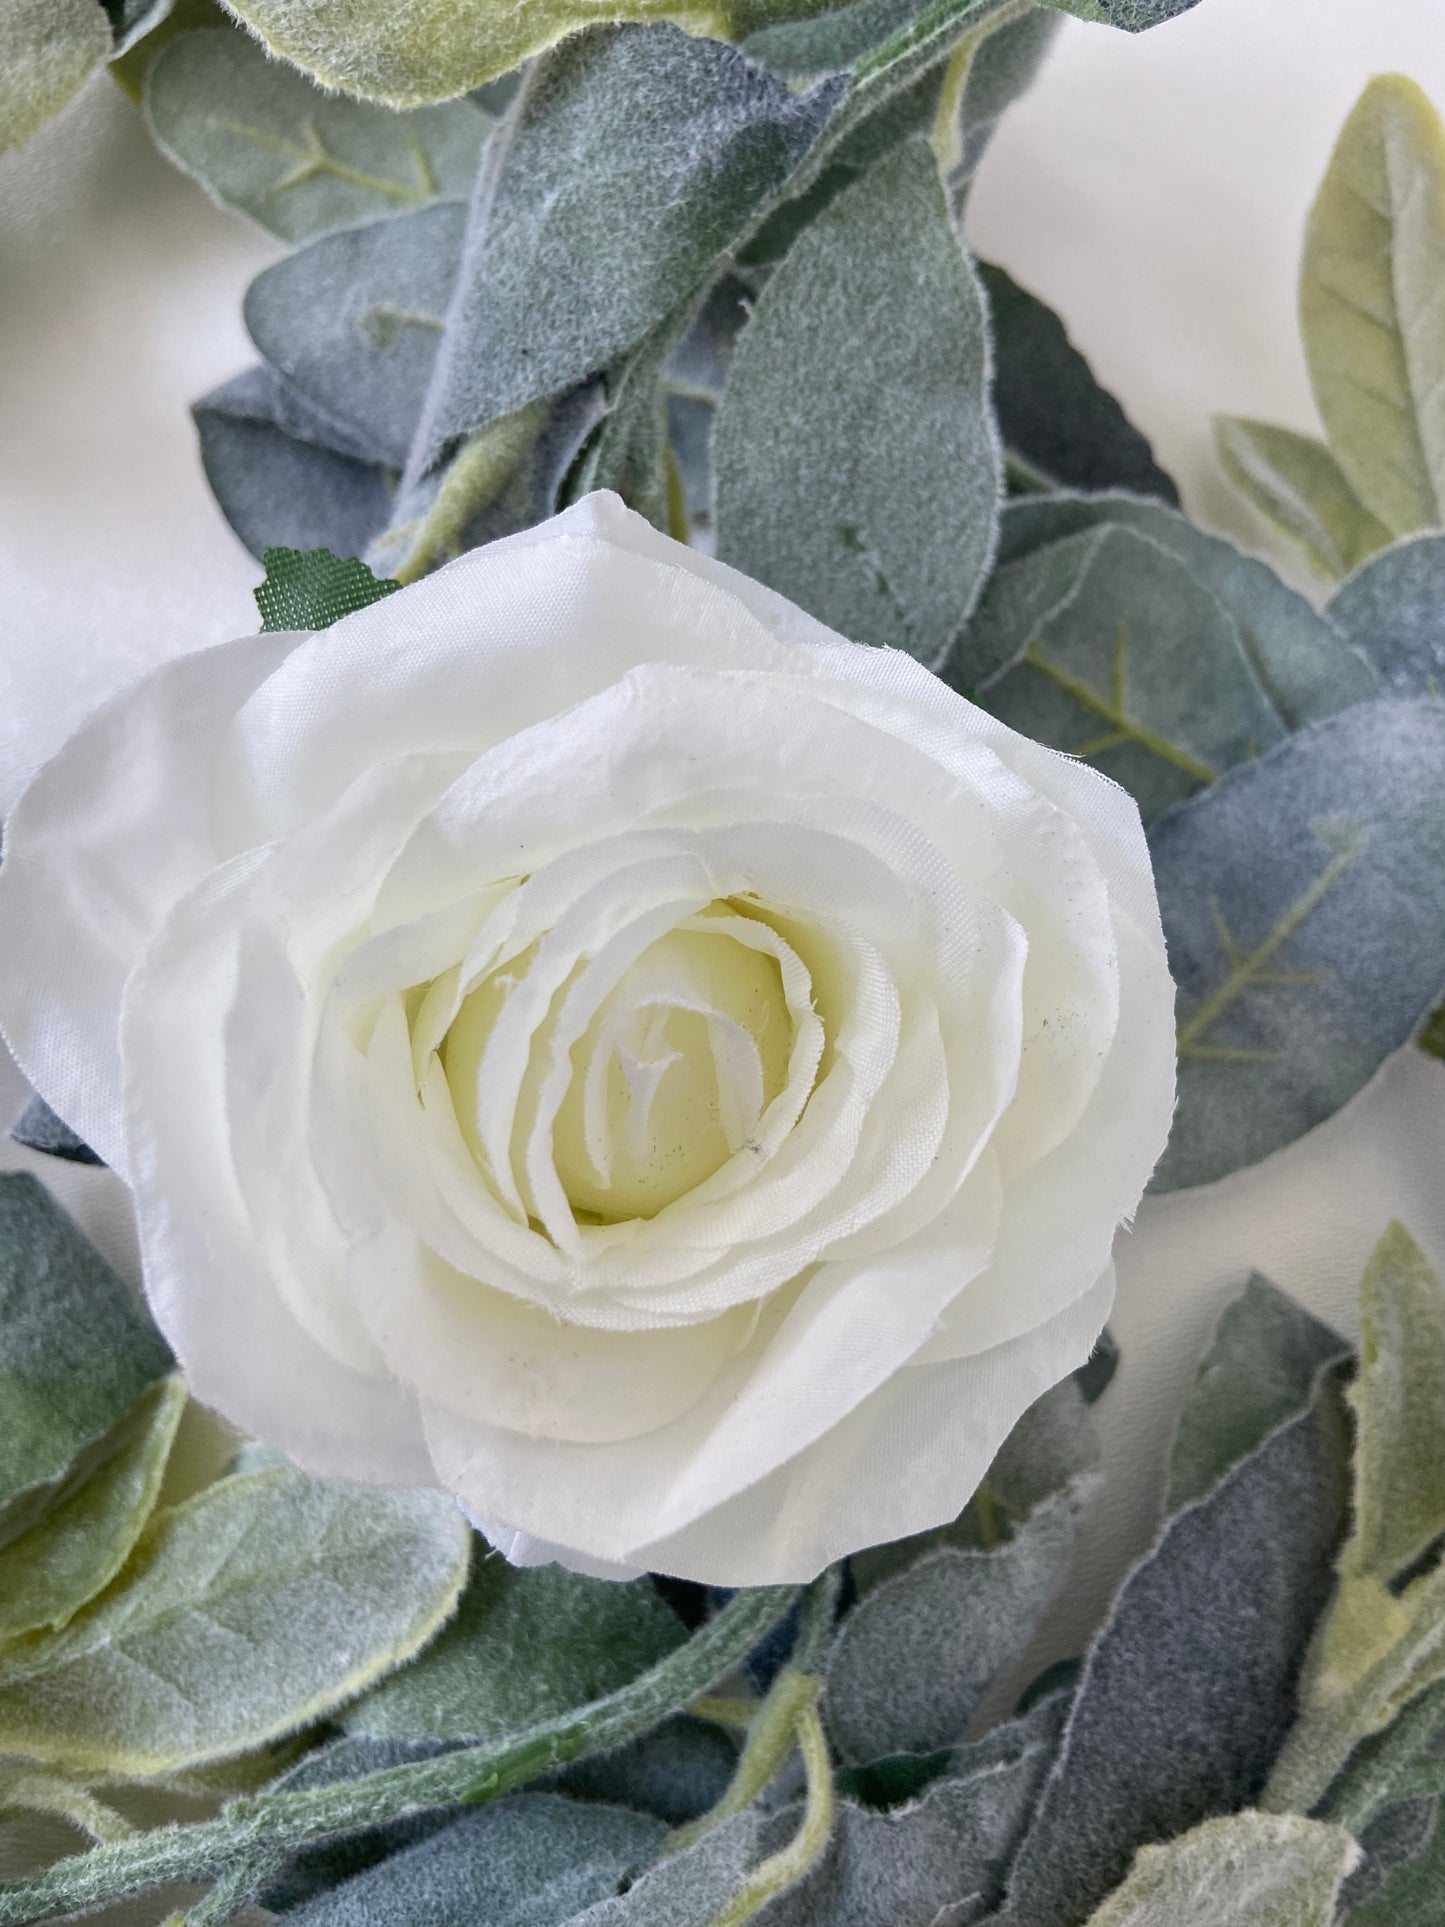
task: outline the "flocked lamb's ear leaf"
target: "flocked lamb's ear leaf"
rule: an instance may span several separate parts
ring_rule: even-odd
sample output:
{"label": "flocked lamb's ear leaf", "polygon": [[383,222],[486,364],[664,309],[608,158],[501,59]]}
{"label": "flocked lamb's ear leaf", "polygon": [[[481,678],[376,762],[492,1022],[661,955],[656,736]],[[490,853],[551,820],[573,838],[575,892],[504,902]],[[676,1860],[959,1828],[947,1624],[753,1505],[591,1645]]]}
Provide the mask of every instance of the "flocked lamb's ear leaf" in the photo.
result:
{"label": "flocked lamb's ear leaf", "polygon": [[958,206],[1003,113],[1033,83],[1062,23],[1056,11],[1033,5],[1017,15],[1003,14],[1001,25],[986,25],[953,56],[940,103],[935,137],[941,168]]}
{"label": "flocked lamb's ear leaf", "polygon": [[855,641],[898,645],[928,664],[941,659],[965,618],[991,558],[1002,466],[987,398],[987,329],[979,286],[952,228],[931,151],[920,141],[909,141],[836,199],[795,244],[760,296],[753,319],[739,337],[715,429],[718,552],[723,558],[786,595]]}
{"label": "flocked lamb's ear leaf", "polygon": [[599,1902],[574,1918],[569,1927],[712,1927],[764,1851],[764,1819],[754,1807],[713,1828],[686,1851],[663,1857],[634,1881],[625,1894]]}
{"label": "flocked lamb's ear leaf", "polygon": [[347,615],[368,606],[401,588],[397,581],[376,577],[365,563],[354,557],[339,557],[324,549],[301,551],[283,547],[268,547],[264,554],[266,577],[253,593],[262,617],[262,633],[293,630],[317,630],[327,628]]}
{"label": "flocked lamb's ear leaf", "polygon": [[75,1163],[99,1166],[104,1162],[77,1134],[70,1129],[38,1095],[33,1095],[27,1102],[9,1131],[12,1140],[28,1148]]}
{"label": "flocked lamb's ear leaf", "polygon": [[[980,613],[980,627],[991,646],[1002,603],[1015,618],[1024,602],[1033,606],[1024,648],[1013,667],[985,685],[980,700],[1003,721],[1036,740],[1093,763],[1132,792],[1147,822],[1237,764],[1284,740],[1285,727],[1254,673],[1232,615],[1180,560],[1148,537],[1127,527],[1105,526],[1012,564],[991,585]],[[961,649],[962,669],[950,673],[968,675],[971,656]]]}
{"label": "flocked lamb's ear leaf", "polygon": [[267,547],[328,548],[342,555],[362,553],[391,517],[392,491],[386,470],[361,447],[356,436],[309,405],[272,370],[261,365],[233,378],[192,406],[203,468],[222,514],[243,544],[259,560]]}
{"label": "flocked lamb's ear leaf", "polygon": [[1393,535],[1402,535],[1445,522],[1445,310],[1437,296],[1445,275],[1445,129],[1428,99],[1412,80],[1388,73],[1371,79],[1341,132],[1308,221],[1300,288],[1301,329],[1314,392],[1332,451],[1361,501]]}
{"label": "flocked lamb's ear leaf", "polygon": [[685,1628],[648,1579],[624,1584],[590,1579],[557,1566],[517,1569],[482,1548],[456,1618],[424,1655],[363,1698],[343,1716],[348,1732],[382,1737],[488,1739],[520,1730],[616,1690],[684,1641]]}
{"label": "flocked lamb's ear leaf", "polygon": [[1043,4],[1057,7],[1084,20],[1110,25],[1131,32],[1140,32],[1163,23],[1192,8],[1199,0],[1043,0]]}
{"label": "flocked lamb's ear leaf", "polygon": [[1363,1856],[1339,1895],[1345,1921],[1357,1922],[1356,1909],[1377,1898],[1389,1888],[1396,1874],[1429,1853],[1439,1820],[1439,1798],[1426,1797],[1402,1800],[1383,1809],[1357,1833]]}
{"label": "flocked lamb's ear leaf", "polygon": [[[1147,440],[1128,420],[1118,402],[1099,383],[1052,308],[1018,285],[1000,266],[978,264],[989,299],[994,335],[994,404],[1005,449],[1012,462],[1021,463],[1047,487],[1088,490],[1129,489],[1177,506],[1176,486],[1155,461]],[[1036,12],[1019,21],[1052,23],[1049,14]]]}
{"label": "flocked lamb's ear leaf", "polygon": [[0,1545],[0,1641],[42,1628],[58,1629],[112,1580],[132,1550],[156,1504],[165,1467],[186,1400],[183,1382],[174,1376],[148,1389],[120,1422],[80,1458],[70,1480],[36,1524]]}
{"label": "flocked lamb's ear leaf", "polygon": [[347,427],[370,457],[398,469],[405,463],[441,342],[467,218],[463,205],[438,204],[320,236],[265,270],[247,288],[243,312],[248,331],[263,356],[308,402]]}
{"label": "flocked lamb's ear leaf", "polygon": [[[1445,1890],[1445,1828],[1438,1817],[1418,1856],[1393,1867],[1382,1888],[1360,1903],[1352,1904],[1346,1917],[1349,1927],[1439,1927],[1441,1895]],[[1344,1898],[1350,1901],[1349,1887]]]}
{"label": "flocked lamb's ear leaf", "polygon": [[362,1920],[374,1927],[462,1927],[560,1927],[597,1901],[613,1896],[626,1877],[652,1860],[667,1831],[661,1821],[619,1808],[575,1803],[553,1794],[527,1792],[490,1803],[287,1914],[294,1927],[353,1927]]}
{"label": "flocked lamb's ear leaf", "polygon": [[1215,420],[1215,443],[1226,474],[1255,507],[1272,524],[1302,549],[1317,573],[1327,581],[1338,580],[1391,540],[1389,531],[1362,505],[1329,448],[1323,442],[1268,423],[1220,416]]}
{"label": "flocked lamb's ear leaf", "polygon": [[1439,996],[1445,953],[1445,705],[1425,701],[1365,703],[1300,733],[1159,820],[1150,837],[1171,971],[1179,987],[1179,1100],[1171,1140],[1153,1181],[1159,1191],[1208,1182],[1288,1144],[1339,1109],[1410,1036]]}
{"label": "flocked lamb's ear leaf", "polygon": [[[146,1387],[171,1369],[170,1351],[125,1284],[31,1175],[0,1173],[0,1509],[28,1494],[44,1501],[80,1452],[118,1423]],[[4,1526],[32,1525],[27,1502],[20,1513],[0,1513],[0,1537],[9,1536]]]}
{"label": "flocked lamb's ear leaf", "polygon": [[1296,1679],[1314,1624],[1330,1592],[1333,1554],[1345,1527],[1348,1489],[1348,1426],[1338,1383],[1327,1373],[1307,1411],[1285,1425],[1198,1502],[1173,1517],[1151,1553],[1127,1577],[1087,1659],[1056,1767],[1016,1861],[1010,1886],[1009,1927],[1076,1927],[1125,1875],[1140,1842],[1171,1838],[1210,1816],[1255,1800],[1294,1714]]}
{"label": "flocked lamb's ear leaf", "polygon": [[108,1589],[57,1633],[29,1636],[0,1649],[0,1749],[79,1771],[150,1775],[248,1750],[320,1717],[417,1651],[451,1613],[465,1577],[470,1540],[455,1504],[443,1493],[381,1491],[314,1482],[287,1468],[221,1480],[183,1505],[156,1513],[126,1567]]}
{"label": "flocked lamb's ear leaf", "polygon": [[602,27],[570,40],[537,64],[492,142],[480,177],[446,340],[412,463],[413,475],[431,467],[456,441],[536,400],[558,393],[617,362],[678,308],[701,297],[719,262],[748,226],[758,203],[783,186],[814,142],[842,88],[837,82],[798,97],[733,49],[665,27],[634,29]]}
{"label": "flocked lamb's ear leaf", "polygon": [[144,103],[151,132],[164,151],[221,203],[235,207],[287,242],[299,242],[318,232],[469,194],[491,118],[465,99],[404,114],[322,92],[290,65],[269,59],[252,37],[229,29],[180,35],[161,51],[149,69]]}
{"label": "flocked lamb's ear leaf", "polygon": [[1090,1918],[1089,1927],[1223,1927],[1333,1927],[1341,1884],[1359,1858],[1359,1846],[1343,1828],[1296,1816],[1247,1812],[1210,1820],[1162,1846],[1144,1846],[1125,1881]]}
{"label": "flocked lamb's ear leaf", "polygon": [[1350,1355],[1346,1340],[1257,1273],[1224,1309],[1181,1414],[1171,1456],[1167,1508],[1171,1514],[1207,1493],[1274,1430],[1308,1406],[1319,1370]]}
{"label": "flocked lamb's ear leaf", "polygon": [[1326,610],[1334,625],[1375,665],[1386,693],[1400,697],[1429,696],[1438,698],[1445,693],[1445,535],[1425,534],[1401,541],[1371,559],[1340,586]]}
{"label": "flocked lamb's ear leaf", "polygon": [[0,15],[0,153],[20,147],[76,94],[92,72],[112,55],[113,41],[109,19],[97,0],[9,0]]}
{"label": "flocked lamb's ear leaf", "polygon": [[713,1808],[725,1793],[737,1766],[738,1748],[722,1729],[708,1721],[678,1714],[637,1740],[609,1752],[592,1755],[556,1772],[547,1783],[552,1789],[576,1799],[600,1801],[650,1813],[676,1827],[692,1821]]}

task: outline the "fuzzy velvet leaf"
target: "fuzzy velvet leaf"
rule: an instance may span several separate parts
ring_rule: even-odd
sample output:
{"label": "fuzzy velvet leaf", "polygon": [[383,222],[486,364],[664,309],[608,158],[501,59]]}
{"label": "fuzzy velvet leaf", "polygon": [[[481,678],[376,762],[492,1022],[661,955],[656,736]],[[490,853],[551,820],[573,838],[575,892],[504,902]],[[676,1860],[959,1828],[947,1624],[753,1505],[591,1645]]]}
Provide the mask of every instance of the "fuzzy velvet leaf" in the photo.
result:
{"label": "fuzzy velvet leaf", "polygon": [[0,153],[20,147],[77,93],[94,69],[110,58],[113,48],[111,25],[98,0],[8,0],[0,14]]}
{"label": "fuzzy velvet leaf", "polygon": [[285,547],[269,547],[264,551],[265,578],[253,593],[262,619],[262,632],[325,629],[346,616],[395,592],[401,585],[393,580],[376,577],[363,562],[354,557],[340,558],[323,548],[304,552]]}
{"label": "fuzzy velvet leaf", "polygon": [[1359,1848],[1345,1829],[1292,1815],[1275,1816],[1251,1812],[1210,1820],[1167,1845],[1143,1847],[1126,1881],[1091,1918],[1089,1927],[1231,1927],[1332,1927],[1341,1883],[1359,1858]]}
{"label": "fuzzy velvet leaf", "polygon": [[953,58],[940,103],[938,131],[940,162],[956,202],[964,195],[1003,113],[1033,83],[1062,24],[1058,14],[1044,7],[1031,6],[1016,14],[1005,13],[999,23],[986,23]]}
{"label": "fuzzy velvet leaf", "polygon": [[602,1900],[576,1917],[570,1927],[711,1927],[764,1850],[764,1820],[757,1808],[751,1808],[711,1830],[685,1852],[663,1857],[618,1897]]}
{"label": "fuzzy velvet leaf", "polygon": [[716,1805],[725,1792],[737,1765],[738,1747],[720,1728],[704,1720],[678,1714],[638,1740],[609,1752],[594,1754],[558,1771],[548,1782],[553,1789],[575,1799],[595,1800],[653,1814],[675,1827],[693,1821]]}
{"label": "fuzzy velvet leaf", "polygon": [[1198,0],[1043,0],[1043,4],[1055,6],[1084,20],[1110,25],[1131,32],[1139,32],[1163,23],[1192,8]]}
{"label": "fuzzy velvet leaf", "polygon": [[103,1161],[82,1139],[65,1124],[37,1094],[28,1100],[10,1130],[10,1139],[28,1148],[75,1163],[99,1166]]}
{"label": "fuzzy velvet leaf", "polygon": [[1445,535],[1425,534],[1403,540],[1375,556],[1340,586],[1326,611],[1334,625],[1376,666],[1385,692],[1398,697],[1430,696],[1438,699],[1445,690]]}
{"label": "fuzzy velvet leaf", "polygon": [[1445,127],[1419,86],[1400,75],[1385,74],[1371,79],[1340,134],[1307,224],[1300,288],[1301,327],[1315,397],[1333,454],[1362,503],[1395,536],[1445,522],[1445,302]]}
{"label": "fuzzy velvet leaf", "polygon": [[1161,818],[1150,837],[1171,969],[1179,988],[1179,1103],[1171,1140],[1153,1180],[1157,1191],[1204,1183],[1265,1157],[1327,1118],[1365,1084],[1388,1054],[1405,1043],[1439,996],[1445,955],[1445,706],[1422,703],[1368,702],[1310,728]]}
{"label": "fuzzy velvet leaf", "polygon": [[1352,1906],[1346,1918],[1349,1927],[1438,1927],[1445,1901],[1445,1828],[1438,1819],[1420,1855],[1394,1869],[1381,1892],[1363,1904]]}
{"label": "fuzzy velvet leaf", "polygon": [[0,1541],[34,1523],[32,1503],[48,1503],[78,1453],[117,1425],[145,1388],[171,1369],[170,1351],[147,1317],[136,1306],[127,1286],[31,1175],[0,1173]]}
{"label": "fuzzy velvet leaf", "polygon": [[118,1580],[57,1633],[32,1635],[0,1648],[0,1750],[83,1771],[147,1775],[248,1750],[321,1716],[415,1652],[451,1613],[465,1576],[470,1540],[453,1502],[441,1493],[376,1491],[315,1482],[284,1468],[224,1479],[181,1506],[156,1513]]}
{"label": "fuzzy velvet leaf", "polygon": [[468,197],[491,118],[466,99],[403,114],[323,92],[290,66],[268,58],[252,37],[225,29],[183,34],[164,47],[149,69],[145,97],[148,125],[161,149],[222,204],[236,207],[283,240],[296,243],[323,231],[442,201]]}
{"label": "fuzzy velvet leaf", "polygon": [[1328,447],[1323,442],[1268,423],[1222,416],[1215,421],[1215,443],[1226,474],[1254,506],[1275,527],[1300,547],[1316,572],[1328,582],[1337,581],[1390,541],[1390,532],[1363,506]]}
{"label": "fuzzy velvet leaf", "polygon": [[738,342],[714,433],[719,554],[858,642],[897,645],[929,664],[941,660],[966,616],[990,559],[1002,467],[987,399],[988,332],[978,282],[953,230],[931,151],[910,140],[837,198],[800,238],[768,284]]}

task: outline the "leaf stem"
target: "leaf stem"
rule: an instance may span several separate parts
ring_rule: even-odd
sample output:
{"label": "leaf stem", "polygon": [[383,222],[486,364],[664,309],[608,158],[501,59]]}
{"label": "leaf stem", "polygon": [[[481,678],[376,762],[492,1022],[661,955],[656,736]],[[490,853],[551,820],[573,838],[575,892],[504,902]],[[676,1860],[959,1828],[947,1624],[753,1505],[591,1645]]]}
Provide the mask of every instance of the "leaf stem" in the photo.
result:
{"label": "leaf stem", "polygon": [[803,1755],[807,1778],[807,1795],[802,1824],[787,1846],[761,1863],[711,1923],[709,1927],[743,1927],[767,1902],[806,1875],[823,1855],[832,1829],[835,1801],[831,1760],[815,1697],[802,1709],[797,1728],[797,1739]]}
{"label": "leaf stem", "polygon": [[512,414],[493,421],[470,438],[448,468],[432,504],[417,526],[408,554],[391,573],[396,580],[406,585],[459,554],[469,521],[496,497],[529,451],[544,425],[548,406],[544,401],[534,401]]}

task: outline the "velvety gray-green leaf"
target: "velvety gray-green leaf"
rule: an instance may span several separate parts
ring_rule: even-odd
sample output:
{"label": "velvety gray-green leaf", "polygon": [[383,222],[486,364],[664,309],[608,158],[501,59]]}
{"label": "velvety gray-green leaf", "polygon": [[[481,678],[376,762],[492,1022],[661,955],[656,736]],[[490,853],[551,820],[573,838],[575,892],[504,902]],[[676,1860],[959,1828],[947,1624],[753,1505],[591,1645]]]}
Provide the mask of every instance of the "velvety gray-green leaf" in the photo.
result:
{"label": "velvety gray-green leaf", "polygon": [[247,289],[243,309],[246,326],[262,355],[306,400],[345,426],[373,459],[399,469],[405,464],[442,338],[467,217],[463,206],[442,203],[318,237],[260,274]]}
{"label": "velvety gray-green leaf", "polygon": [[172,1368],[169,1350],[124,1283],[33,1176],[0,1173],[0,1507],[64,1477],[76,1455],[118,1423],[145,1388]]}
{"label": "velvety gray-green leaf", "polygon": [[1171,1456],[1167,1508],[1171,1514],[1204,1495],[1281,1424],[1306,1409],[1320,1369],[1349,1355],[1348,1342],[1263,1277],[1255,1273],[1223,1312],[1180,1417]]}
{"label": "velvety gray-green leaf", "polygon": [[571,1927],[711,1927],[725,1905],[732,1899],[752,1866],[764,1853],[764,1820],[755,1807],[733,1817],[709,1832],[687,1851],[663,1858],[639,1877],[624,1895],[602,1901],[577,1916]]}
{"label": "velvety gray-green leaf", "polygon": [[931,151],[911,140],[836,199],[799,240],[767,285],[738,344],[714,431],[719,554],[858,642],[892,644],[931,664],[943,656],[965,619],[990,560],[1002,465],[987,400],[988,344],[979,285],[952,229]]}
{"label": "velvety gray-green leaf", "polygon": [[575,1799],[602,1801],[653,1814],[675,1827],[693,1821],[716,1805],[727,1789],[737,1765],[738,1747],[720,1728],[704,1720],[679,1715],[662,1723],[655,1731],[612,1752],[596,1754],[561,1770],[550,1782],[553,1789]]}
{"label": "velvety gray-green leaf", "polygon": [[10,1139],[24,1146],[67,1161],[95,1166],[104,1162],[79,1136],[70,1129],[38,1095],[32,1095],[10,1129]]}
{"label": "velvety gray-green leaf", "polygon": [[979,31],[976,44],[962,46],[954,58],[962,85],[946,86],[940,113],[950,116],[948,142],[943,143],[943,124],[939,126],[940,161],[956,201],[963,195],[1004,112],[1034,81],[1062,23],[1058,14],[1043,6],[1026,5],[1019,11],[1004,10],[997,25],[985,24]]}
{"label": "velvety gray-green leaf", "polygon": [[1340,134],[1307,225],[1300,285],[1300,320],[1311,380],[1332,453],[1367,509],[1396,536],[1445,522],[1445,302],[1445,127],[1421,88],[1400,74],[1384,74],[1371,79]]}
{"label": "velvety gray-green leaf", "polygon": [[1445,535],[1426,534],[1404,540],[1378,554],[1340,585],[1328,608],[1329,619],[1376,668],[1385,691],[1397,697],[1439,696],[1445,691]]}
{"label": "velvety gray-green leaf", "polygon": [[1420,1856],[1394,1869],[1380,1893],[1364,1903],[1352,1906],[1346,1918],[1349,1927],[1438,1927],[1445,1904],[1445,1827],[1438,1819]]}
{"label": "velvety gray-green leaf", "polygon": [[7,0],[0,17],[0,153],[20,147],[77,93],[91,73],[112,55],[113,43],[109,19],[97,0]]}
{"label": "velvety gray-green leaf", "polygon": [[269,58],[249,34],[217,30],[180,35],[163,49],[148,72],[145,99],[148,124],[160,147],[220,202],[240,209],[268,230],[293,244],[323,231],[446,200],[467,199],[491,119],[465,99],[402,113],[322,92],[294,68]]}
{"label": "velvety gray-green leaf", "polygon": [[286,1916],[297,1927],[483,1927],[559,1927],[595,1902],[613,1895],[626,1876],[652,1860],[667,1830],[657,1819],[621,1809],[575,1803],[552,1794],[528,1792],[495,1802],[462,1817],[431,1838],[405,1849]]}
{"label": "velvety gray-green leaf", "polygon": [[1215,422],[1215,443],[1226,474],[1262,515],[1301,548],[1317,573],[1327,581],[1336,581],[1390,541],[1390,532],[1363,506],[1327,445],[1317,440],[1259,421],[1220,417]]}
{"label": "velvety gray-green leaf", "polygon": [[1043,0],[1043,4],[1055,6],[1084,20],[1105,24],[1131,32],[1140,32],[1161,24],[1192,8],[1199,0]]}
{"label": "velvety gray-green leaf", "polygon": [[1285,737],[1286,727],[1256,677],[1233,616],[1184,564],[1150,538],[1127,527],[1107,526],[1046,548],[999,571],[980,612],[984,636],[998,632],[1001,613],[1015,619],[1026,602],[1035,616],[1016,664],[986,684],[982,700],[991,711],[1020,732],[1094,764],[1132,793],[1146,822]]}
{"label": "velvety gray-green leaf", "polygon": [[1086,1661],[1058,1761],[1015,1864],[1003,1921],[1010,1927],[1077,1927],[1124,1877],[1139,1845],[1173,1838],[1208,1817],[1255,1801],[1295,1712],[1295,1684],[1311,1631],[1330,1592],[1333,1554],[1345,1527],[1348,1488],[1348,1427],[1338,1384],[1327,1375],[1307,1412],[1286,1424],[1199,1501],[1172,1518],[1152,1552],[1127,1577]]}
{"label": "velvety gray-green leaf", "polygon": [[0,1650],[0,1749],[79,1770],[146,1775],[247,1750],[321,1716],[415,1652],[451,1613],[466,1571],[469,1538],[453,1503],[440,1492],[390,1493],[314,1482],[287,1469],[225,1479],[181,1506],[155,1515],[121,1576],[58,1633],[27,1636]]}
{"label": "velvety gray-green leaf", "polygon": [[487,1739],[524,1729],[617,1689],[684,1642],[685,1628],[648,1579],[623,1584],[590,1579],[553,1565],[518,1570],[493,1553],[479,1555],[455,1619],[420,1658],[362,1699],[343,1716],[348,1732],[382,1737]]}
{"label": "velvety gray-green leaf", "polygon": [[781,20],[754,33],[743,43],[743,51],[762,65],[788,79],[808,79],[827,74],[843,73],[913,21],[921,11],[918,0],[851,0],[849,4],[814,15]]}
{"label": "velvety gray-green leaf", "polygon": [[1154,1178],[1159,1191],[1208,1182],[1284,1146],[1339,1109],[1411,1034],[1439,996],[1445,961],[1445,705],[1422,703],[1368,702],[1304,731],[1159,820],[1150,837],[1171,970],[1179,987],[1179,1101],[1171,1140]]}
{"label": "velvety gray-green leaf", "polygon": [[598,28],[569,41],[538,63],[492,142],[480,177],[447,334],[413,463],[414,474],[431,467],[457,440],[528,403],[561,392],[618,361],[681,304],[701,296],[722,258],[744,233],[758,203],[781,188],[811,148],[840,90],[835,83],[799,97],[732,49],[658,26],[650,29]]}
{"label": "velvety gray-green leaf", "polygon": [[0,1641],[42,1628],[58,1629],[114,1578],[133,1548],[158,1499],[165,1467],[186,1398],[183,1382],[173,1376],[146,1390],[129,1413],[104,1438],[81,1455],[75,1472],[41,1519],[24,1532],[0,1545]]}
{"label": "velvety gray-green leaf", "polygon": [[1296,1816],[1275,1816],[1249,1812],[1210,1820],[1166,1845],[1144,1847],[1128,1877],[1091,1918],[1089,1927],[1226,1927],[1332,1927],[1341,1884],[1358,1859],[1360,1849],[1344,1829]]}
{"label": "velvety gray-green leaf", "polygon": [[1349,1910],[1375,1899],[1388,1888],[1395,1873],[1429,1852],[1439,1821],[1439,1799],[1426,1797],[1401,1801],[1383,1810],[1357,1835],[1363,1858],[1346,1882],[1339,1898],[1348,1918],[1353,1918]]}
{"label": "velvety gray-green leaf", "polygon": [[377,577],[356,557],[339,557],[324,548],[308,551],[269,546],[264,552],[265,578],[253,592],[262,621],[262,633],[326,628],[348,615],[395,592],[402,585],[392,580]]}

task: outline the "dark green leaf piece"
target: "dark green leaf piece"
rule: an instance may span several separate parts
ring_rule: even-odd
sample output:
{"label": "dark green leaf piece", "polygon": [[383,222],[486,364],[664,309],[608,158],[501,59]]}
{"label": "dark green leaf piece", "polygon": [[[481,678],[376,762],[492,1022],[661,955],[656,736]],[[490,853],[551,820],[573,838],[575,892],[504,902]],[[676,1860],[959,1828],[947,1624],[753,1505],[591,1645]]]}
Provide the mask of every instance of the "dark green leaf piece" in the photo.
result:
{"label": "dark green leaf piece", "polygon": [[1163,23],[1192,8],[1199,0],[1043,0],[1043,4],[1055,6],[1084,20],[1110,25],[1128,32],[1141,32]]}
{"label": "dark green leaf piece", "polygon": [[1437,1817],[1419,1855],[1393,1869],[1379,1893],[1362,1904],[1352,1905],[1346,1917],[1347,1927],[1437,1927],[1445,1913],[1445,1828]]}
{"label": "dark green leaf piece", "polygon": [[29,1099],[9,1132],[12,1140],[28,1148],[76,1163],[98,1166],[104,1162],[79,1136],[70,1129],[37,1094]]}
{"label": "dark green leaf piece", "polygon": [[1159,820],[1150,837],[1171,970],[1179,987],[1180,1098],[1171,1140],[1153,1181],[1157,1191],[1204,1183],[1260,1160],[1334,1114],[1412,1034],[1439,997],[1445,960],[1445,704],[1368,702],[1304,731]]}
{"label": "dark green leaf piece", "polygon": [[1338,629],[1376,666],[1385,692],[1402,698],[1445,695],[1445,535],[1431,533],[1403,540],[1372,558],[1341,584],[1326,611]]}
{"label": "dark green leaf piece", "polygon": [[394,580],[379,578],[357,557],[339,557],[324,548],[303,552],[288,548],[269,547],[263,557],[267,576],[253,593],[262,617],[262,632],[323,629],[398,590],[402,586]]}

